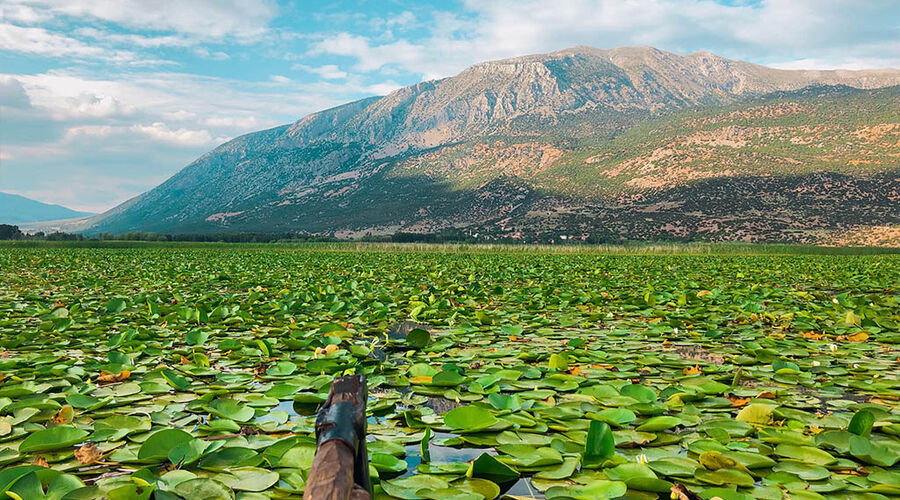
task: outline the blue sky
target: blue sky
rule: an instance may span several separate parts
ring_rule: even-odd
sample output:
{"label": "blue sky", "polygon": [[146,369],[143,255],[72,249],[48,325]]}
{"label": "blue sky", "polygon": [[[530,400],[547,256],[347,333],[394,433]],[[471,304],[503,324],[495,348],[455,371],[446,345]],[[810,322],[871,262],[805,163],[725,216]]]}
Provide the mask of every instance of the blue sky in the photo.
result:
{"label": "blue sky", "polygon": [[724,56],[784,68],[863,68],[900,67],[900,2],[893,0],[493,0],[427,1],[393,0],[317,1],[231,0],[0,0],[0,190],[84,210],[103,211],[160,183],[206,151],[237,135],[297,120],[308,113],[367,96],[383,94],[418,81],[449,76],[476,62],[583,45],[607,48],[628,45],[650,45],[677,53],[707,50]]}

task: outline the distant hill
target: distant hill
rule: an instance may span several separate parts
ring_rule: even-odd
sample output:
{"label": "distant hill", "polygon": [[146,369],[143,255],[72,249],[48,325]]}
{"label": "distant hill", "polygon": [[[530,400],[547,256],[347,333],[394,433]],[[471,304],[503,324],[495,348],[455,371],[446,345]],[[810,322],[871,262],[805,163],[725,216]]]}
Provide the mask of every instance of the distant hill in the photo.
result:
{"label": "distant hill", "polygon": [[17,224],[83,217],[94,215],[93,213],[76,211],[59,205],[40,202],[18,195],[0,192],[0,224]]}
{"label": "distant hill", "polygon": [[383,97],[367,98],[305,117],[292,124],[242,136],[214,149],[159,186],[73,228],[90,233],[131,231],[177,232],[290,231],[356,236],[398,232],[431,232],[452,229],[483,236],[529,239],[559,236],[600,239],[682,239],[815,242],[835,241],[834,235],[869,225],[891,228],[900,223],[900,71],[782,71],[701,52],[680,56],[645,46],[605,50],[577,47],[556,52],[477,64],[450,78],[414,84]]}

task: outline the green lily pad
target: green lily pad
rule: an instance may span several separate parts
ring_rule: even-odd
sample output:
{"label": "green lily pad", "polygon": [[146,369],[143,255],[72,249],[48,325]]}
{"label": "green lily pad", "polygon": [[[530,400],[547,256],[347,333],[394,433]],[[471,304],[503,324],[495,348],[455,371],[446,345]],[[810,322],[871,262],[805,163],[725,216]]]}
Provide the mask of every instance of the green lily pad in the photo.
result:
{"label": "green lily pad", "polygon": [[849,424],[848,429],[849,432],[865,438],[871,434],[872,428],[875,421],[875,417],[873,413],[867,410],[860,410],[854,414]]}
{"label": "green lily pad", "polygon": [[731,485],[749,487],[755,485],[755,481],[748,473],[735,469],[720,469],[713,471],[702,469],[698,469],[695,474],[695,478],[705,483],[716,485]]}
{"label": "green lily pad", "polygon": [[426,330],[419,328],[415,328],[408,333],[407,336],[406,341],[409,346],[418,349],[424,348],[432,342],[430,333]]}
{"label": "green lily pad", "polygon": [[582,455],[582,462],[587,466],[592,466],[601,464],[613,455],[615,447],[615,440],[609,426],[604,422],[592,421],[587,434],[584,451]]}
{"label": "green lily pad", "polygon": [[772,470],[776,472],[787,472],[795,475],[801,479],[809,481],[813,481],[825,479],[830,476],[830,472],[825,468],[821,466],[807,464],[799,462],[787,461],[783,461],[774,466]]}
{"label": "green lily pad", "polygon": [[228,486],[221,482],[214,479],[206,478],[196,478],[190,480],[184,481],[177,484],[174,489],[175,493],[185,498],[189,498],[201,500],[209,500],[218,499],[233,500],[235,497],[234,493]]}
{"label": "green lily pad", "polygon": [[623,496],[627,490],[627,485],[620,481],[594,480],[582,486],[556,486],[547,490],[546,494],[548,498],[566,497],[578,500],[604,500],[616,498]]}
{"label": "green lily pad", "polygon": [[900,458],[900,452],[895,451],[887,447],[873,443],[870,439],[855,435],[849,437],[850,453],[855,457],[867,463],[877,465],[884,467],[891,467],[897,463]]}
{"label": "green lily pad", "polygon": [[209,412],[217,416],[239,422],[246,422],[255,416],[255,411],[251,408],[231,399],[217,399],[210,404],[207,408]]}
{"label": "green lily pad", "polygon": [[667,430],[680,425],[682,422],[680,418],[672,416],[657,416],[651,418],[636,428],[637,431],[642,431],[653,432]]}
{"label": "green lily pad", "polygon": [[408,465],[406,461],[397,458],[390,454],[376,453],[371,455],[369,462],[377,470],[380,472],[395,473],[401,473],[406,471]]}
{"label": "green lily pad", "polygon": [[789,444],[779,444],[775,450],[775,454],[780,456],[797,460],[803,462],[818,465],[830,465],[838,460],[827,452],[814,447],[793,445]]}
{"label": "green lily pad", "polygon": [[218,475],[214,478],[234,490],[256,492],[263,491],[267,489],[278,481],[279,477],[279,473],[256,467],[243,467],[229,469],[224,473]]}
{"label": "green lily pad", "polygon": [[385,481],[381,482],[382,489],[388,494],[394,497],[407,500],[414,500],[422,498],[417,492],[421,490],[437,490],[449,488],[449,483],[437,476],[431,475],[420,474],[404,478]]}
{"label": "green lily pad", "polygon": [[487,428],[492,426],[498,422],[497,418],[488,411],[480,407],[470,405],[456,408],[444,415],[444,423],[453,429],[462,430],[466,432],[472,432]]}
{"label": "green lily pad", "polygon": [[38,430],[28,435],[19,445],[18,449],[20,453],[28,453],[45,451],[68,447],[81,442],[90,434],[86,431],[70,426],[59,425],[59,426]]}
{"label": "green lily pad", "polygon": [[695,470],[701,465],[694,460],[684,457],[679,457],[673,456],[671,457],[662,457],[649,462],[648,466],[655,472],[666,476],[684,478],[693,477]]}
{"label": "green lily pad", "polygon": [[158,461],[167,460],[171,451],[178,446],[192,440],[193,436],[189,433],[179,429],[165,429],[154,433],[147,438],[141,446],[137,454],[138,459],[150,461]]}
{"label": "green lily pad", "polygon": [[467,472],[467,477],[486,479],[495,483],[505,483],[519,478],[519,473],[514,469],[502,463],[490,455],[483,454],[471,462]]}

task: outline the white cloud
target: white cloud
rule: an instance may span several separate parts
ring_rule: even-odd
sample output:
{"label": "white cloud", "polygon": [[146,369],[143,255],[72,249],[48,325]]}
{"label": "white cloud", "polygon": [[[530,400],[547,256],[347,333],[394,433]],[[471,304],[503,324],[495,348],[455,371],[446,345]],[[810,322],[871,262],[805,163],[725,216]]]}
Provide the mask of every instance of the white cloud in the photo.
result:
{"label": "white cloud", "polygon": [[327,80],[344,79],[348,77],[348,73],[342,70],[336,65],[332,64],[315,67],[302,64],[292,64],[292,69],[305,71],[319,76]]}
{"label": "white cloud", "polygon": [[109,1],[87,0],[5,0],[13,5],[28,8],[46,14],[104,21],[139,30],[172,31],[200,39],[219,39],[228,36],[236,40],[252,40],[264,34],[270,21],[277,15],[278,9],[272,0],[159,0],[119,0]]}
{"label": "white cloud", "polygon": [[385,25],[390,28],[391,27],[406,27],[415,25],[417,22],[416,16],[412,12],[408,11],[404,11],[398,15],[392,17],[386,21]]}
{"label": "white cloud", "polygon": [[203,120],[203,123],[211,127],[219,127],[234,128],[244,130],[255,130],[260,127],[259,123],[255,116],[246,116],[242,117],[214,117]]}
{"label": "white cloud", "polygon": [[106,125],[84,125],[82,126],[78,126],[67,129],[64,139],[65,142],[70,142],[84,136],[93,137],[107,137],[113,134],[117,130],[113,127]]}
{"label": "white cloud", "polygon": [[20,81],[10,76],[2,76],[0,79],[0,107],[4,107],[22,109],[27,109],[31,107],[31,102],[29,97],[26,92],[24,87]]}
{"label": "white cloud", "polygon": [[168,121],[193,121],[197,119],[198,115],[194,113],[189,112],[182,109],[172,112],[164,112],[159,115]]}
{"label": "white cloud", "polygon": [[353,58],[355,71],[388,73],[392,67],[430,79],[452,75],[477,62],[534,53],[548,52],[576,45],[610,48],[628,45],[651,45],[678,53],[706,50],[728,57],[800,68],[804,63],[816,68],[897,67],[900,63],[900,53],[896,46],[900,32],[900,2],[831,0],[765,0],[758,4],[743,3],[723,4],[707,0],[552,0],[498,0],[492,1],[464,0],[466,13],[434,12],[428,37],[414,41],[395,39],[385,41],[348,32],[324,35],[310,50],[310,55],[328,54]]}
{"label": "white cloud", "polygon": [[388,64],[394,64],[416,73],[421,72],[421,69],[411,69],[427,58],[428,54],[423,45],[416,45],[405,40],[401,40],[379,45],[372,45],[369,39],[365,37],[348,33],[339,33],[339,34],[326,38],[314,44],[310,52],[311,55],[328,54],[353,57],[357,60],[355,70],[365,72],[379,70]]}
{"label": "white cloud", "polygon": [[52,18],[52,14],[48,12],[31,8],[25,5],[14,4],[10,3],[0,3],[0,20],[4,20],[22,23],[31,24],[48,21]]}
{"label": "white cloud", "polygon": [[404,86],[394,81],[387,81],[381,83],[370,85],[365,87],[366,92],[371,94],[378,95],[386,95]]}
{"label": "white cloud", "polygon": [[116,44],[130,45],[142,48],[181,47],[189,47],[196,44],[197,41],[187,37],[175,35],[157,36],[149,36],[134,34],[123,34],[104,31],[89,27],[84,27],[73,30],[73,34],[84,37],[109,43]]}
{"label": "white cloud", "polygon": [[155,140],[166,142],[173,144],[188,146],[198,146],[210,144],[212,142],[223,142],[229,139],[223,137],[213,138],[209,131],[204,129],[198,130],[192,130],[184,128],[172,129],[162,122],[155,122],[150,125],[144,125],[136,124],[131,127],[130,130],[147,136]]}
{"label": "white cloud", "polygon": [[140,57],[132,51],[89,45],[75,38],[39,27],[25,27],[7,23],[0,23],[0,50],[10,51],[39,56],[80,60],[95,60],[124,65],[143,67],[175,64],[171,61],[153,58]]}
{"label": "white cloud", "polygon": [[23,27],[3,22],[0,26],[0,47],[6,50],[39,55],[59,57],[71,56],[84,58],[114,60],[128,60],[133,59],[133,54],[121,51],[112,53],[101,48],[88,45],[76,39],[40,28],[30,27]]}
{"label": "white cloud", "polygon": [[272,75],[270,78],[272,82],[283,84],[291,83],[291,79],[282,75]]}
{"label": "white cloud", "polygon": [[115,98],[110,96],[91,94],[84,93],[76,97],[68,97],[63,117],[68,118],[75,117],[98,118],[106,118],[129,115],[135,113],[135,106],[124,104]]}
{"label": "white cloud", "polygon": [[196,55],[202,58],[214,60],[218,61],[222,61],[230,59],[230,57],[227,53],[220,51],[211,52],[210,50],[205,47],[196,47],[193,51],[195,55]]}

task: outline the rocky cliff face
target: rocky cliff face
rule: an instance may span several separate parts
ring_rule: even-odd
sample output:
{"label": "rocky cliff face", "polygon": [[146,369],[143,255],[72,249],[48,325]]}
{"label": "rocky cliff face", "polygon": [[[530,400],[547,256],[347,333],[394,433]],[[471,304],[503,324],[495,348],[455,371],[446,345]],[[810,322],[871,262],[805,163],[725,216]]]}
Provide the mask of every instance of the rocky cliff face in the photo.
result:
{"label": "rocky cliff face", "polygon": [[[293,124],[240,137],[208,153],[155,189],[87,222],[81,229],[89,232],[138,230],[161,231],[276,231],[338,232],[350,235],[401,230],[431,231],[449,227],[481,227],[480,232],[528,232],[516,222],[527,221],[537,231],[566,231],[569,218],[550,217],[534,223],[539,198],[557,208],[679,188],[714,177],[749,175],[778,176],[828,171],[855,176],[895,171],[900,150],[892,124],[900,118],[882,107],[899,104],[896,90],[862,91],[900,85],[900,71],[782,71],[702,53],[679,56],[644,46],[606,50],[578,47],[557,52],[478,64],[453,77],[409,86],[380,98],[369,98],[310,115]],[[889,126],[874,143],[848,150],[840,141],[843,134],[861,133],[861,121]],[[579,230],[603,223],[604,211],[578,219]],[[857,162],[855,171],[846,171],[847,162]],[[630,229],[621,236],[642,237]]]}
{"label": "rocky cliff face", "polygon": [[[454,77],[408,86],[382,98],[361,101],[311,115],[292,125],[286,134],[298,146],[321,140],[343,142],[361,142],[399,150],[428,148],[478,135],[502,133],[539,134],[548,126],[573,115],[603,112],[644,112],[723,104],[753,95],[795,90],[811,86],[840,85],[864,89],[900,85],[900,71],[785,71],[727,59],[706,52],[680,56],[649,47],[628,47],[610,50],[577,47],[557,52],[482,63],[471,67]],[[516,120],[532,122],[534,127],[515,127]]]}

